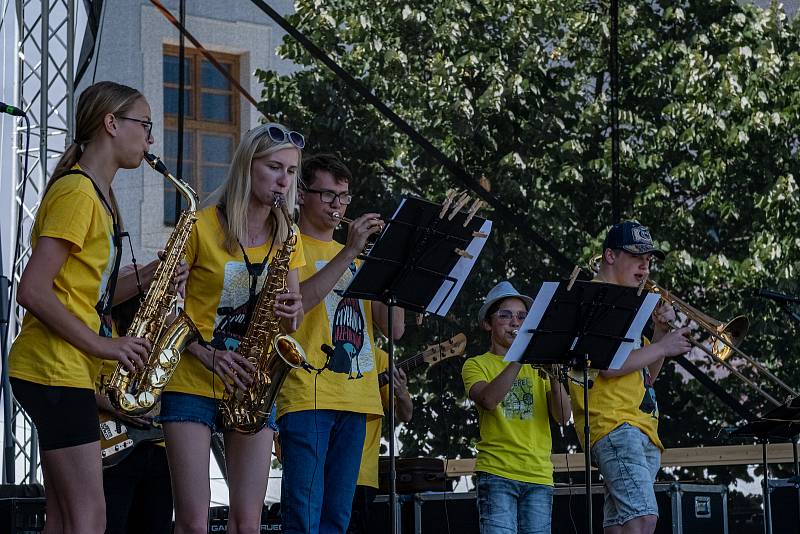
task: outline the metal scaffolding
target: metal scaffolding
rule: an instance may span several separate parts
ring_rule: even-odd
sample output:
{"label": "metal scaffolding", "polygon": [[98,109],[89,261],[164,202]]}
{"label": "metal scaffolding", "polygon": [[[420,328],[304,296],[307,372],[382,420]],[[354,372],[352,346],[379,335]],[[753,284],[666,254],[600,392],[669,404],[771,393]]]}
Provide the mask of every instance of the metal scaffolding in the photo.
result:
{"label": "metal scaffolding", "polygon": [[[27,113],[31,127],[31,141],[28,172],[25,174],[25,128],[18,125],[16,132],[16,167],[15,196],[13,220],[21,219],[18,236],[15,229],[16,250],[11,272],[15,289],[31,251],[30,232],[44,189],[55,161],[71,141],[74,128],[73,109],[75,32],[76,28],[75,0],[15,0],[18,37],[18,53],[15,102]],[[33,483],[38,481],[38,447],[36,432],[29,418],[12,398],[7,378],[3,384],[4,432],[3,483]],[[25,309],[16,304],[15,290],[11,296],[12,312],[9,323],[9,340],[13,339],[20,329]],[[21,467],[24,475],[18,479],[16,467]]]}

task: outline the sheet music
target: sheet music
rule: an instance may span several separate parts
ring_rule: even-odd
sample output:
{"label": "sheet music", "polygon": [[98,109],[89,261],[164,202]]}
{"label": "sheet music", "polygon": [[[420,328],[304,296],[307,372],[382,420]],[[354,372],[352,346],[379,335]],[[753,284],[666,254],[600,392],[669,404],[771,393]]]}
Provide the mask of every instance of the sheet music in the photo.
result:
{"label": "sheet music", "polygon": [[[449,274],[449,276],[457,280],[455,284],[448,280],[444,281],[434,297],[427,307],[426,312],[445,317],[468,276],[488,238],[480,237],[476,237],[471,240],[466,250],[472,257],[472,260],[461,256],[458,261]],[[489,235],[491,230],[492,224],[492,220],[486,220],[481,227],[480,232]]]}
{"label": "sheet music", "polygon": [[635,348],[637,341],[641,338],[642,331],[659,301],[661,297],[655,293],[648,293],[644,301],[627,332],[624,337],[635,340],[631,342],[622,342],[619,347],[608,369],[618,370],[623,366],[630,353]]}
{"label": "sheet music", "polygon": [[520,360],[533,335],[531,331],[537,329],[545,311],[549,305],[560,283],[558,282],[544,282],[537,295],[529,311],[527,316],[506,355],[504,359],[505,362],[515,362]]}

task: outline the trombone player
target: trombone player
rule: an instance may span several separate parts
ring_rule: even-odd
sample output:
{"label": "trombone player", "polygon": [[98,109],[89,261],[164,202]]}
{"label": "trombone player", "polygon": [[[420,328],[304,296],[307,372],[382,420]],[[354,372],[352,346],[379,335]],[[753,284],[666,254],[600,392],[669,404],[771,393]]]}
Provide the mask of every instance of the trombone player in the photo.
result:
{"label": "trombone player", "polygon": [[[658,436],[658,407],[652,385],[666,358],[681,355],[691,350],[688,327],[671,330],[670,323],[676,318],[672,306],[661,301],[653,313],[653,334],[651,342],[643,337],[620,369],[601,371],[589,390],[590,444],[592,456],[599,469],[605,483],[604,534],[653,534],[659,513],[653,485],[660,466],[660,456],[664,448]],[[642,286],[648,277],[652,258],[664,259],[665,254],[654,245],[648,229],[637,222],[626,221],[612,226],[604,239],[602,256],[595,281],[632,287]],[[569,384],[575,419],[575,429],[584,427],[585,411],[582,384]],[[584,448],[582,432],[576,432]]]}

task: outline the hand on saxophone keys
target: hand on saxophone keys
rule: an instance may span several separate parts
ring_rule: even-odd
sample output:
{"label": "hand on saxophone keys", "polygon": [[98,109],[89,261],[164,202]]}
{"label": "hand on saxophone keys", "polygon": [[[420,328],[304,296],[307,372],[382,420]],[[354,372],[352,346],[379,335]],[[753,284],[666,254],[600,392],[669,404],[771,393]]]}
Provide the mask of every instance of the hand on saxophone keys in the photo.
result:
{"label": "hand on saxophone keys", "polygon": [[298,292],[288,292],[276,295],[274,307],[274,311],[275,315],[287,320],[287,327],[288,333],[294,332],[297,328],[298,320],[300,319],[303,308],[302,303],[302,295]]}
{"label": "hand on saxophone keys", "polygon": [[256,371],[255,366],[246,358],[240,354],[231,350],[218,350],[214,348],[206,349],[209,353],[211,357],[210,365],[206,364],[206,367],[210,367],[222,380],[228,393],[232,393],[234,388],[245,392],[253,381],[253,375]]}
{"label": "hand on saxophone keys", "polygon": [[137,369],[143,369],[151,348],[151,344],[146,338],[132,337],[125,336],[123,337],[112,338],[98,337],[101,344],[94,353],[97,356],[102,359],[115,360],[121,364],[130,372],[136,372]]}
{"label": "hand on saxophone keys", "polygon": [[366,213],[355,219],[349,219],[336,212],[332,212],[332,218],[348,225],[348,235],[345,247],[355,255],[361,254],[363,250],[367,247],[370,237],[379,233],[383,230],[385,224],[378,213]]}

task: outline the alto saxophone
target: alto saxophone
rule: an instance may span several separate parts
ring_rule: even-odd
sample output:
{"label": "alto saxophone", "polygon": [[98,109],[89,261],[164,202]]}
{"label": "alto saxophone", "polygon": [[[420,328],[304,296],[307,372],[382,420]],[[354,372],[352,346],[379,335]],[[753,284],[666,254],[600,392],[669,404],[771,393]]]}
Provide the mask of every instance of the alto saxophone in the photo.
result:
{"label": "alto saxophone", "polygon": [[269,264],[267,277],[254,308],[244,337],[236,351],[256,367],[252,382],[245,392],[237,388],[230,394],[226,391],[220,406],[224,428],[242,433],[252,434],[264,429],[278,393],[289,371],[306,363],[306,356],[300,344],[290,336],[280,333],[280,317],[276,316],[274,309],[276,295],[286,293],[290,257],[297,243],[297,236],[293,230],[292,222],[283,197],[276,194],[273,209],[279,210],[288,225],[289,233],[280,250],[276,252]]}
{"label": "alto saxophone", "polygon": [[152,168],[166,177],[177,189],[185,199],[188,205],[181,215],[165,246],[164,253],[157,267],[150,286],[135,315],[127,333],[128,336],[146,338],[153,346],[142,370],[130,371],[121,364],[117,365],[105,387],[105,392],[116,409],[131,415],[142,415],[151,410],[158,401],[164,388],[176,369],[183,351],[188,344],[199,337],[199,331],[183,310],[170,325],[167,321],[177,299],[177,290],[172,282],[173,273],[183,258],[186,244],[196,220],[197,196],[188,184],[172,175],[158,157],[146,152],[145,159]]}

